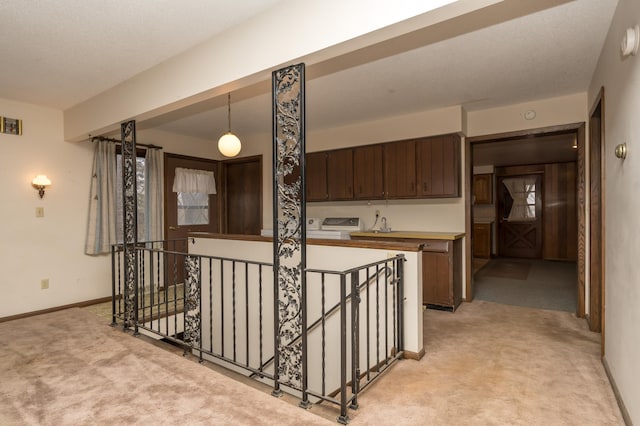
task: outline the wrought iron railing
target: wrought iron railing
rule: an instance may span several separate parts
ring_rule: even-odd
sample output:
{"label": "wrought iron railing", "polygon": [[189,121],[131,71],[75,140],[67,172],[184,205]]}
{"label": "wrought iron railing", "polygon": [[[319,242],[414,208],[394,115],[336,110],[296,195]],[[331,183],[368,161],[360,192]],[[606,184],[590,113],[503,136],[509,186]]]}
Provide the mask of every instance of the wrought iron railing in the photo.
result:
{"label": "wrought iron railing", "polygon": [[[120,320],[124,325],[126,300],[135,300],[133,331],[150,333],[182,346],[185,352],[198,356],[199,360],[215,362],[242,374],[254,377],[276,388],[276,363],[274,359],[274,337],[280,327],[274,323],[274,311],[280,301],[274,300],[273,267],[270,263],[195,254],[174,250],[185,245],[185,240],[140,242],[135,247],[137,272],[136,297],[131,299],[122,298],[124,290],[123,247],[115,244],[112,249],[113,322]],[[347,410],[358,408],[358,394],[381,375],[403,354],[403,254],[391,258],[341,271],[307,268],[303,300],[306,322],[302,326],[303,334],[290,336],[291,345],[301,345],[306,361],[304,386],[283,386],[290,392],[300,397],[302,406],[324,401],[338,405],[340,409],[338,421],[345,424],[349,419]]]}

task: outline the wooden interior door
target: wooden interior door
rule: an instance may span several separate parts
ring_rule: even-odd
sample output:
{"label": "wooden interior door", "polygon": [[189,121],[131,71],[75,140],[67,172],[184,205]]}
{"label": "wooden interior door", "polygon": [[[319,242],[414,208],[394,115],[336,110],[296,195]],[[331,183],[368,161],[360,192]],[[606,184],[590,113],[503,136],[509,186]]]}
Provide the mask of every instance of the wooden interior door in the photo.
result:
{"label": "wooden interior door", "polygon": [[603,291],[604,276],[603,255],[603,221],[602,198],[602,107],[600,100],[590,118],[590,210],[590,282],[589,286],[590,292],[590,307],[588,320],[590,331],[602,332],[603,310],[603,302],[604,298]]}
{"label": "wooden interior door", "polygon": [[[187,237],[189,232],[219,232],[218,194],[209,194],[208,199],[208,204],[204,213],[206,220],[196,220],[196,224],[189,223],[189,218],[183,213],[191,207],[183,202],[182,197],[172,190],[175,176],[175,169],[179,167],[192,169],[212,171],[216,177],[216,185],[219,193],[220,189],[217,172],[218,162],[214,160],[183,156],[165,153],[164,158],[165,182],[165,240],[165,250],[180,252],[187,252]],[[184,256],[176,255],[168,255],[166,259],[166,285],[178,284],[184,282]],[[205,205],[194,207],[200,210],[205,210]]]}
{"label": "wooden interior door", "polygon": [[[498,181],[498,233],[499,237],[498,252],[500,256],[508,257],[527,258],[542,258],[542,202],[541,185],[542,181],[540,175],[524,175],[522,176],[510,176],[500,177]],[[507,220],[513,204],[513,200],[510,195],[503,181],[508,178],[525,178],[535,177],[535,183],[536,187],[535,196],[535,220],[517,221],[519,220]]]}
{"label": "wooden interior door", "polygon": [[224,199],[223,218],[224,232],[230,234],[260,235],[262,227],[262,156],[255,156],[223,161]]}

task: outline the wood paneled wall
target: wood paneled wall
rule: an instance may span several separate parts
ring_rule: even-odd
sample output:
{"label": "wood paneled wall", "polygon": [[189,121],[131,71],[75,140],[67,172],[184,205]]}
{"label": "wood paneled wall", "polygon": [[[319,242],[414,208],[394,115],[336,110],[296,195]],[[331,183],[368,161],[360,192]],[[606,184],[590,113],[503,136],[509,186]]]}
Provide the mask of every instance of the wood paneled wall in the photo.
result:
{"label": "wood paneled wall", "polygon": [[577,237],[578,231],[577,220],[576,163],[557,163],[545,165],[543,192],[544,199],[543,204],[544,208],[543,219],[544,223],[543,230],[543,258],[551,260],[577,260]]}

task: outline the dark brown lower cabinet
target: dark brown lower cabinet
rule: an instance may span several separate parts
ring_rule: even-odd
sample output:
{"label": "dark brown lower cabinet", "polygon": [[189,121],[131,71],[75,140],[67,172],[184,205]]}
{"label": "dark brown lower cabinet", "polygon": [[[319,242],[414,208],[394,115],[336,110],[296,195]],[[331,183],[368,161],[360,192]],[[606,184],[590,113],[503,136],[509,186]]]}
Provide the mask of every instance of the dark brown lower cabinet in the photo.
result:
{"label": "dark brown lower cabinet", "polygon": [[426,240],[423,247],[422,266],[423,305],[448,308],[453,311],[458,307],[462,300],[462,239],[452,240]]}

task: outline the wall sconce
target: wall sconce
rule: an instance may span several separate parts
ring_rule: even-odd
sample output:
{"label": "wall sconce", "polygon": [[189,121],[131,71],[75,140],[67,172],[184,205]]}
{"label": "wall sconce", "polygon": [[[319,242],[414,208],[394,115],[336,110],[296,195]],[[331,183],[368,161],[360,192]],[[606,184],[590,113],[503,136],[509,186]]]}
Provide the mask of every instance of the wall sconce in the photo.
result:
{"label": "wall sconce", "polygon": [[38,194],[42,199],[45,193],[45,188],[50,185],[51,185],[51,181],[50,180],[46,175],[37,175],[32,181],[32,186],[38,190]]}

